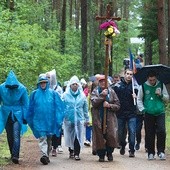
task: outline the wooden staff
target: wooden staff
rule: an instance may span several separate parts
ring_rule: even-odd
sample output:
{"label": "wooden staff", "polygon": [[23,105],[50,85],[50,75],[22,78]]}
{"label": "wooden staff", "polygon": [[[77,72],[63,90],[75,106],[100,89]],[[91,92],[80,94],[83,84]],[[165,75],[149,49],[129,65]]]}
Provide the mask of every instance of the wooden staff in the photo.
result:
{"label": "wooden staff", "polygon": [[[105,70],[104,68],[105,74],[105,88],[108,88],[108,81],[107,79],[108,75],[109,59],[109,54],[110,48],[108,47],[111,47],[112,43],[111,38],[105,37],[105,43],[104,41],[105,47]],[[96,16],[96,20],[116,20],[118,21],[122,19],[119,17],[115,17],[111,16],[111,7],[108,3],[107,5],[106,16]],[[103,134],[106,134],[106,127],[107,129],[106,120],[106,108],[104,108],[103,123]]]}

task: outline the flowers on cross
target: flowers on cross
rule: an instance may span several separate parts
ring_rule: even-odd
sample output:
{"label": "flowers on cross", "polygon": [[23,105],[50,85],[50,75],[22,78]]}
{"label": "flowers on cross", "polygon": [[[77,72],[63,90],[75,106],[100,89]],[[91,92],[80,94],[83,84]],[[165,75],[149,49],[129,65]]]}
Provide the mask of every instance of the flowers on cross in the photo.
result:
{"label": "flowers on cross", "polygon": [[119,31],[115,22],[111,20],[107,21],[101,24],[100,27],[101,30],[105,30],[104,35],[108,38],[110,38],[116,36],[118,34],[120,34],[120,31]]}

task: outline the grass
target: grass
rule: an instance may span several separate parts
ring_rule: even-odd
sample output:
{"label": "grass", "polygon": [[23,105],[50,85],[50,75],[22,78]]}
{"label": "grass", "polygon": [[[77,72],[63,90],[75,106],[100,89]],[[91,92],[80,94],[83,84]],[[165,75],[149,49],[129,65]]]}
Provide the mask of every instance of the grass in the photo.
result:
{"label": "grass", "polygon": [[168,153],[170,153],[170,103],[169,103],[166,108],[166,130],[167,134],[166,139],[166,144]]}
{"label": "grass", "polygon": [[[0,169],[5,165],[7,165],[10,161],[10,154],[9,150],[6,136],[6,132],[4,131],[0,136]],[[31,135],[32,134],[32,130],[31,132],[30,128],[27,129],[29,130],[25,133],[23,137],[27,137]]]}
{"label": "grass", "polygon": [[7,142],[6,137],[6,133],[2,133],[0,136],[0,154],[1,152],[0,157],[0,167],[2,167],[4,165],[8,164],[10,156],[10,155]]}

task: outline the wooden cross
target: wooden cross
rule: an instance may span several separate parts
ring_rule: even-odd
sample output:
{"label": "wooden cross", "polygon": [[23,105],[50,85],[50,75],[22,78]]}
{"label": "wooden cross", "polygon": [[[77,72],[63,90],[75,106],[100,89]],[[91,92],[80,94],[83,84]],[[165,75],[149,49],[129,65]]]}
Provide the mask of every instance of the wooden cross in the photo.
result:
{"label": "wooden cross", "polygon": [[111,16],[111,8],[110,4],[107,4],[106,16],[96,16],[96,20],[115,20],[120,21],[121,19],[122,18],[118,17]]}
{"label": "wooden cross", "polygon": [[[107,90],[108,86],[108,81],[107,79],[108,75],[109,59],[109,46],[110,48],[112,44],[111,39],[106,37],[105,39],[105,43],[104,43],[106,47],[105,52],[106,52],[105,63],[105,87]],[[107,5],[106,16],[96,16],[96,20],[115,20],[119,21],[122,19],[119,17],[115,17],[111,16],[111,7],[108,3]],[[106,123],[107,119],[106,121],[106,108],[104,109],[103,124],[103,135],[107,134],[106,133],[106,127],[107,129],[106,125],[107,127]]]}

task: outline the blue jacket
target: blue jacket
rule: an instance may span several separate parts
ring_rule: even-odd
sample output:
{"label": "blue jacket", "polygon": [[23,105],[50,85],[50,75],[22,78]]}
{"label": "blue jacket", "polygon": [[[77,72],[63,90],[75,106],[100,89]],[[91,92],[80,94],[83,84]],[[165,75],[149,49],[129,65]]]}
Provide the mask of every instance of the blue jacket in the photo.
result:
{"label": "blue jacket", "polygon": [[46,89],[42,89],[38,82],[37,89],[31,93],[30,97],[29,108],[27,116],[27,121],[30,127],[33,132],[34,136],[37,138],[44,136],[56,134],[58,136],[59,136],[64,115],[63,116],[64,110],[64,104],[57,92],[49,88],[49,84],[47,81],[47,84]]}
{"label": "blue jacket", "polygon": [[[126,118],[135,117],[136,115],[136,106],[134,104],[133,98],[132,96],[133,92],[132,87],[132,83],[127,84],[123,78],[120,82],[115,84],[114,89],[120,101],[120,108],[117,113],[117,117],[120,118]],[[137,94],[137,90],[135,90],[136,95]]]}
{"label": "blue jacket", "polygon": [[23,119],[25,119],[28,107],[28,96],[27,91],[25,86],[18,81],[13,71],[10,71],[5,82],[0,85],[0,101],[1,105],[0,112],[0,132],[1,134],[4,129],[9,115],[11,112],[11,114],[14,119],[14,115],[16,118],[22,126],[22,132],[24,132],[26,131],[26,127],[27,126],[23,125]]}

